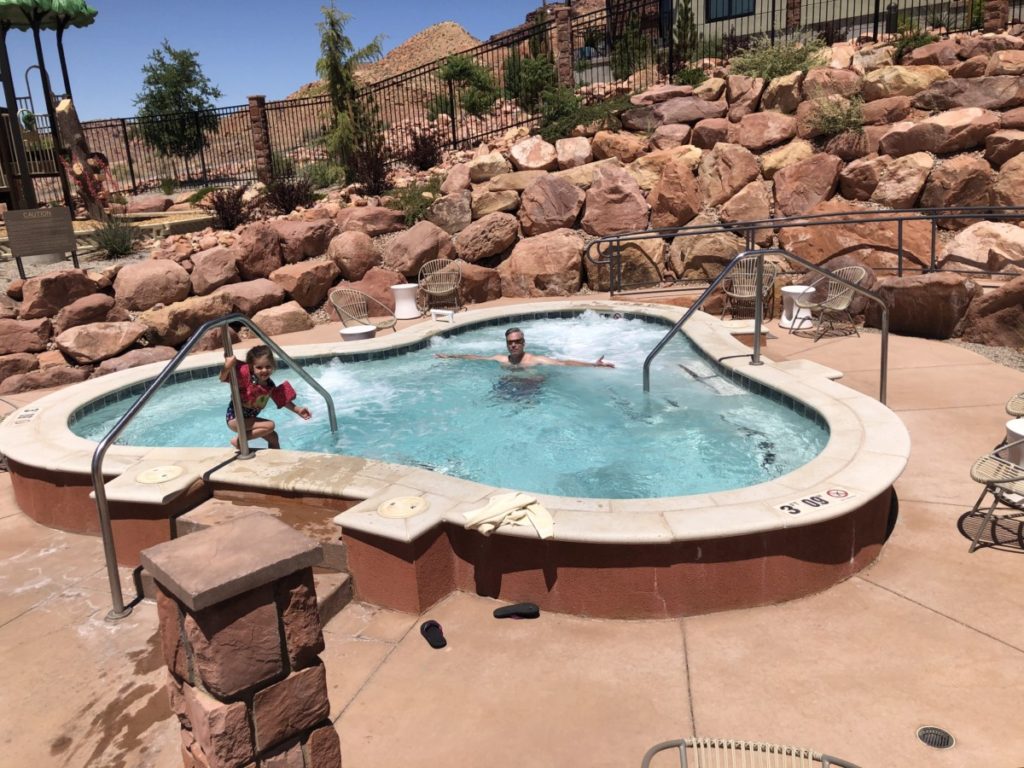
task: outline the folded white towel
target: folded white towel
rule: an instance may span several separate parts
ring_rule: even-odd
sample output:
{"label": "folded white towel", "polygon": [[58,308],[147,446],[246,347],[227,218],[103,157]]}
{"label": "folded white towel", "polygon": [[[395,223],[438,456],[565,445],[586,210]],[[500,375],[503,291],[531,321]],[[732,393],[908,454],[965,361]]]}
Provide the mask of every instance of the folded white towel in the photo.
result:
{"label": "folded white towel", "polygon": [[553,520],[549,512],[533,497],[521,492],[513,492],[492,496],[485,507],[464,514],[466,521],[464,527],[468,529],[476,529],[487,537],[502,525],[526,526],[532,525],[541,540],[553,537]]}

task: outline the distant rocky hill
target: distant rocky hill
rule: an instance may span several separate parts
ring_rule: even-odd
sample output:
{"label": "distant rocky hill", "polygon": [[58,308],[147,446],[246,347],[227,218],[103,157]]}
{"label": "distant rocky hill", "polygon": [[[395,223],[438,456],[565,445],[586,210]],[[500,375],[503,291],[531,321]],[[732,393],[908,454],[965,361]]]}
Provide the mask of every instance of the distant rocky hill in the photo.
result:
{"label": "distant rocky hill", "polygon": [[[361,84],[371,84],[434,61],[445,56],[477,46],[481,43],[456,22],[446,21],[434,25],[416,34],[393,49],[379,61],[359,67],[357,77]],[[320,80],[303,86],[286,98],[302,98],[317,95],[323,92],[323,85]]]}

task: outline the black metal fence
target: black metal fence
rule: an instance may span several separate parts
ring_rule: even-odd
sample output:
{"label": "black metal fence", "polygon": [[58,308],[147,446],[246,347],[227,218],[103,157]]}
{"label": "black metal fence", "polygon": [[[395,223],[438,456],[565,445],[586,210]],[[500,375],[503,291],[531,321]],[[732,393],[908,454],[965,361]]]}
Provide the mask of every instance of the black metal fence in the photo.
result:
{"label": "black metal fence", "polygon": [[572,54],[576,85],[580,86],[627,81],[633,89],[642,89],[653,84],[670,71],[673,46],[672,33],[673,18],[671,4],[666,11],[661,0],[629,0],[612,4],[604,9],[579,16],[572,20]]}
{"label": "black metal fence", "polygon": [[[116,192],[136,193],[164,187],[192,186],[230,182],[234,183],[256,180],[256,165],[248,107],[244,105],[192,112],[146,117],[120,118],[85,122],[82,126],[91,150],[105,154]],[[194,153],[183,157],[163,154],[147,139],[148,130],[182,134],[202,134],[206,141],[205,145]]]}
{"label": "black metal fence", "polygon": [[330,160],[324,145],[324,138],[333,124],[333,111],[329,97],[325,95],[310,98],[269,102],[265,104],[271,154],[272,174],[275,178],[286,178],[294,176],[305,166]]}

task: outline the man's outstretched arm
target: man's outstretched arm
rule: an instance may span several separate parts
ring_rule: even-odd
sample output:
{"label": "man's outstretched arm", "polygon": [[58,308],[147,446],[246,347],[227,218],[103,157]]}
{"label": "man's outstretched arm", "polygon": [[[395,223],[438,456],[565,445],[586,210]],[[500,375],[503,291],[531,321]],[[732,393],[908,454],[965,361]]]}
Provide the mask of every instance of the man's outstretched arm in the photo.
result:
{"label": "man's outstretched arm", "polygon": [[536,360],[545,364],[580,367],[594,367],[615,368],[613,363],[604,361],[604,356],[599,357],[595,362],[589,362],[570,359],[559,359],[542,356],[536,356]]}

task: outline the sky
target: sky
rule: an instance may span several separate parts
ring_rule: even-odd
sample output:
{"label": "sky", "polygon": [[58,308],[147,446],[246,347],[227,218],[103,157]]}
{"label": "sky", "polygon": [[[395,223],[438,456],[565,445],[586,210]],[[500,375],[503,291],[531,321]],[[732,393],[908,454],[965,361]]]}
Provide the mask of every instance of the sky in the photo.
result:
{"label": "sky", "polygon": [[[250,95],[265,95],[269,101],[284,98],[302,85],[316,80],[315,63],[319,55],[319,36],[316,24],[322,17],[320,0],[88,0],[99,13],[93,26],[68,30],[63,37],[75,105],[82,120],[133,116],[136,112],[134,100],[142,86],[142,65],[165,38],[173,48],[194,50],[205,75],[224,94],[215,106],[244,105]],[[382,33],[385,53],[428,26],[443,21],[455,21],[480,40],[524,22],[526,14],[543,3],[539,0],[341,0],[335,6],[352,17],[346,30],[357,49]],[[27,96],[25,71],[37,61],[31,32],[11,31],[7,39],[17,96]],[[63,91],[54,32],[41,33],[45,60],[54,91]],[[42,111],[42,90],[36,69],[30,71],[28,80],[36,111]]]}

